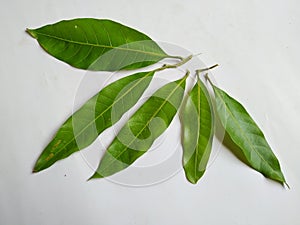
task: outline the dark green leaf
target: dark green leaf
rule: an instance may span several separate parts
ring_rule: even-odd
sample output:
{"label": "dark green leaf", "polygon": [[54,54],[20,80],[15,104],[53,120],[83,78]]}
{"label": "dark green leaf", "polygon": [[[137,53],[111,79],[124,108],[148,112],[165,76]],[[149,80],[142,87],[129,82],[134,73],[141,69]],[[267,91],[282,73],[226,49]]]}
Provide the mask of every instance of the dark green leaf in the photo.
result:
{"label": "dark green leaf", "polygon": [[157,137],[159,137],[167,128],[176,114],[181,103],[184,92],[185,82],[187,75],[184,78],[174,82],[168,83],[153,94],[136,112],[128,121],[124,126],[108,148],[102,159],[96,172],[90,179],[106,177],[114,174],[126,168],[147,151],[151,146]]}
{"label": "dark green leaf", "polygon": [[275,156],[265,138],[263,133],[242,105],[222,90],[217,87],[213,85],[214,90],[216,99],[216,109],[222,124],[232,140],[240,149],[248,162],[253,168],[264,175],[264,176],[277,181],[281,183],[286,183],[284,176],[282,173],[278,159]]}
{"label": "dark green leaf", "polygon": [[203,175],[206,169],[212,147],[212,143],[214,131],[214,124],[213,117],[212,106],[209,94],[206,88],[199,78],[198,81],[188,95],[184,106],[181,114],[181,118],[183,135],[182,139],[183,151],[183,164],[185,172],[186,177],[191,183],[195,184]]}
{"label": "dark green leaf", "polygon": [[110,20],[86,18],[79,18],[81,19],[65,20],[51,25],[47,25],[37,29],[27,29],[27,32],[39,42],[43,49],[56,58],[65,62],[77,68],[101,71],[115,71],[123,69],[134,69],[144,67],[155,63],[164,58],[181,58],[174,56],[168,56],[157,44],[144,34],[131,28]]}
{"label": "dark green leaf", "polygon": [[90,145],[102,131],[109,127],[120,119],[122,115],[136,103],[143,93],[149,84],[155,72],[151,71],[149,72],[138,73],[121,79],[112,83],[104,88],[97,94],[89,100],[72,116],[61,126],[54,138],[48,145],[42,153],[36,163],[33,172],[37,172],[47,168],[57,161],[67,157],[73,153]]}

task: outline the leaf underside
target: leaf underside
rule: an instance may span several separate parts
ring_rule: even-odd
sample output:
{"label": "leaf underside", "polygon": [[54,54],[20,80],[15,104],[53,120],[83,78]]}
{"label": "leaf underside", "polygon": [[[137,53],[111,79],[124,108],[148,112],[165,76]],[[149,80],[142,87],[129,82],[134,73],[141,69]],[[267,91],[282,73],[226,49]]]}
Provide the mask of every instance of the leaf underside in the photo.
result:
{"label": "leaf underside", "polygon": [[126,123],[112,142],[101,160],[97,170],[90,179],[106,177],[114,174],[126,168],[145,153],[151,146],[155,140],[157,138],[166,130],[176,114],[181,103],[184,92],[186,75],[184,78],[174,82],[168,83],[153,94],[135,113]]}
{"label": "leaf underside", "polygon": [[208,92],[206,88],[200,79],[199,79],[188,95],[181,114],[182,131],[183,135],[182,137],[183,155],[183,165],[186,177],[190,183],[196,184],[198,180],[202,177],[206,169],[209,158],[211,152],[213,136],[214,132],[214,124],[212,106],[210,97]]}
{"label": "leaf underside", "polygon": [[232,140],[240,149],[248,162],[254,169],[261,173],[266,177],[272,179],[281,183],[286,183],[284,176],[281,170],[280,165],[278,160],[272,151],[270,147],[265,138],[263,133],[242,105],[218,87],[214,86],[213,87],[215,93],[216,101],[216,109],[222,124]]}
{"label": "leaf underside", "polygon": [[144,67],[155,63],[164,58],[169,57],[157,44],[146,35],[138,31],[114,21],[102,19],[84,18],[69,20],[64,20],[54,24],[44,26],[37,29],[28,29],[26,30],[32,37],[36,39],[44,50],[56,58],[67,63],[72,66],[78,68],[99,71],[115,71],[125,69],[135,69]]}
{"label": "leaf underside", "polygon": [[73,153],[82,149],[88,146],[97,138],[99,134],[119,120],[125,112],[131,108],[139,99],[149,84],[154,74],[154,71],[137,73],[118,80],[110,84],[104,88],[97,94],[89,100],[62,125],[51,142],[47,146],[39,157],[34,167],[33,172],[37,172],[45,169],[49,167],[57,161],[67,157]]}

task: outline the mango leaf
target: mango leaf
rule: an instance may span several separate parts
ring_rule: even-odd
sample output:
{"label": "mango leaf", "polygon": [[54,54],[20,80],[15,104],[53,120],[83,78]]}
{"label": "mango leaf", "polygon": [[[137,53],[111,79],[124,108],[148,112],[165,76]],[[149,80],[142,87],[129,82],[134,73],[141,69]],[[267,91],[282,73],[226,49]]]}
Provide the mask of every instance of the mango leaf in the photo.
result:
{"label": "mango leaf", "polygon": [[97,94],[89,100],[63,124],[56,134],[54,138],[44,150],[38,159],[34,167],[33,172],[37,172],[45,169],[49,167],[57,161],[67,157],[73,153],[82,149],[88,146],[97,138],[99,134],[119,120],[123,114],[137,102],[149,84],[154,74],[154,71],[137,73],[118,80],[110,84],[104,88]]}
{"label": "mango leaf", "polygon": [[280,165],[278,160],[272,151],[270,147],[265,138],[264,134],[248,113],[244,107],[236,100],[230,96],[225,92],[212,84],[214,90],[216,101],[216,110],[219,116],[220,120],[226,131],[234,143],[239,147],[249,164],[256,170],[261,173],[266,177],[272,179],[281,183],[286,183],[284,176],[281,170]]}
{"label": "mango leaf", "polygon": [[182,129],[183,137],[182,135],[183,157],[183,165],[186,177],[190,183],[196,184],[198,180],[202,177],[206,169],[209,158],[211,152],[213,136],[214,132],[214,124],[212,106],[210,97],[208,92],[202,81],[198,77],[198,81],[189,93],[182,109],[181,116]]}
{"label": "mango leaf", "polygon": [[183,97],[187,74],[184,78],[167,84],[156,91],[135,113],[127,122],[120,131],[117,136],[112,142],[101,160],[97,170],[90,179],[106,177],[114,174],[126,168],[145,153],[151,146],[155,140],[157,138],[166,130],[176,114],[178,109],[179,108]]}
{"label": "mango leaf", "polygon": [[123,69],[134,69],[144,67],[155,63],[164,58],[175,58],[182,59],[178,56],[169,56],[153,41],[146,35],[136,30],[116,22],[110,20],[86,18],[81,18],[70,20],[64,20],[51,25],[47,25],[37,29],[28,29],[26,30],[32,37],[36,39],[44,50],[56,58],[67,63],[76,68],[100,71],[115,71]]}

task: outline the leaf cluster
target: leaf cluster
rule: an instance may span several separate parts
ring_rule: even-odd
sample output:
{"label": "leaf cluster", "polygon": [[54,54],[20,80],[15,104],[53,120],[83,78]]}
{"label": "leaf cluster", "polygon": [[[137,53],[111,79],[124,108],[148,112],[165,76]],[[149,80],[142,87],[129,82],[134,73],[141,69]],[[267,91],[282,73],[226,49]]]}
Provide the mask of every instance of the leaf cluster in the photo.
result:
{"label": "leaf cluster", "polygon": [[[112,126],[131,108],[137,103],[151,82],[156,73],[166,69],[178,67],[190,60],[192,56],[185,57],[169,55],[155,42],[148,36],[136,30],[116,22],[109,20],[86,18],[66,20],[36,29],[27,29],[28,33],[37,40],[41,47],[52,56],[72,66],[80,69],[98,71],[114,71],[139,69],[156,63],[163,59],[173,58],[179,61],[175,64],[167,64],[154,70],[134,73],[118,80],[106,86],[85,103],[71,116],[64,122],[55,135],[36,161],[33,172],[39,172],[51,166],[55,163],[88,146],[105,130]],[[181,79],[165,84],[154,93],[147,100],[128,120],[111,143],[100,161],[97,169],[90,179],[107,177],[125,169],[133,163],[150,149],[153,143],[160,135],[166,131],[177,113],[179,114],[181,124],[183,157],[182,162],[187,180],[194,184],[204,175],[207,166],[212,148],[215,130],[215,119],[219,119],[227,134],[235,144],[250,166],[268,178],[286,184],[279,162],[266,140],[263,133],[243,106],[236,100],[211,82],[207,75],[206,76],[214,92],[214,97],[210,94],[206,85],[199,77],[205,70],[196,70],[197,78],[191,90],[186,90],[186,79],[189,75],[189,70]]]}

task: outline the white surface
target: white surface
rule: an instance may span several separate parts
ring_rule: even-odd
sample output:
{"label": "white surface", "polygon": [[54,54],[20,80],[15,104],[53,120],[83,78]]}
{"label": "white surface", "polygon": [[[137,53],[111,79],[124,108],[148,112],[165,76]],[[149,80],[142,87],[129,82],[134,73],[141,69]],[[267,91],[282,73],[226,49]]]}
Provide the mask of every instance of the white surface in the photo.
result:
{"label": "white surface", "polygon": [[[115,0],[105,1],[98,0],[88,1],[19,1],[14,0],[3,3],[0,10],[1,40],[0,82],[1,88],[0,175],[0,224],[47,224],[51,225],[66,224],[107,224],[234,224],[279,225],[286,224],[295,225],[300,223],[300,197],[299,140],[300,108],[299,76],[300,2],[295,0],[275,1],[215,1],[119,1]],[[109,18],[123,23],[144,32],[156,40],[174,43],[195,53],[204,53],[199,57],[207,66],[217,62],[221,66],[212,73],[220,86],[243,103],[265,133],[274,151],[280,160],[282,168],[291,189],[287,190],[276,183],[266,179],[236,159],[234,155],[224,147],[220,147],[218,156],[197,186],[187,183],[182,170],[166,182],[151,186],[136,188],[118,185],[106,180],[85,181],[92,173],[80,153],[73,156],[36,175],[32,175],[31,171],[35,160],[60,125],[71,112],[77,89],[86,72],[75,69],[48,56],[31,37],[24,32],[26,27],[34,28],[64,19],[77,17],[88,17]]]}

